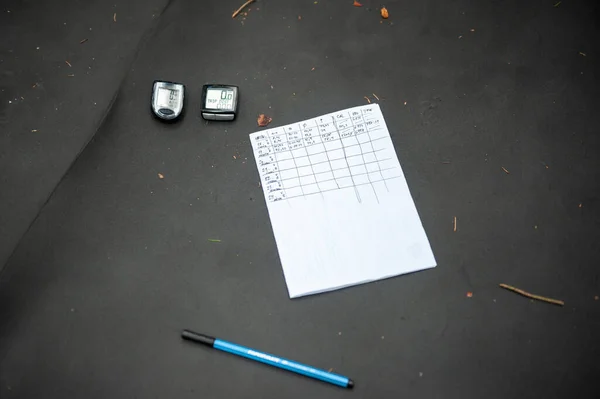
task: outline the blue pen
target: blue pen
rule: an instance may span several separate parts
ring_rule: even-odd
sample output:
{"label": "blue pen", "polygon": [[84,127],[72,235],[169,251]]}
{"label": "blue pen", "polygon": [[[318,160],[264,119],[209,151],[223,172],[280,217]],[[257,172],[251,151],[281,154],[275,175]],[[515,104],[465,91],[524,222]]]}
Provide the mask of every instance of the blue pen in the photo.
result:
{"label": "blue pen", "polygon": [[317,379],[345,388],[354,388],[354,382],[349,378],[305,365],[299,363],[245,347],[209,336],[193,332],[185,329],[182,333],[182,339],[189,340],[209,346],[219,350],[227,352],[250,359],[293,372],[309,377]]}

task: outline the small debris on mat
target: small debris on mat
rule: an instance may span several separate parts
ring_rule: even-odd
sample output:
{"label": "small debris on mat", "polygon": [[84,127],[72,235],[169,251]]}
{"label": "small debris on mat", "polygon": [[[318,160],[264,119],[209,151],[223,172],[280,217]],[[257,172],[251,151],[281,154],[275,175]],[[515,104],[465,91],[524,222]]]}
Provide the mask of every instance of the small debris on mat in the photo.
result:
{"label": "small debris on mat", "polygon": [[232,14],[232,18],[234,18],[246,7],[250,4],[254,2],[256,0],[248,0],[239,8]]}
{"label": "small debris on mat", "polygon": [[582,203],[579,203],[578,207],[581,208],[582,208]]}
{"label": "small debris on mat", "polygon": [[342,334],[342,332],[338,332],[338,335],[341,336]]}
{"label": "small debris on mat", "polygon": [[69,65],[67,66],[72,67],[72,65],[68,62],[70,61],[65,60],[66,65]]}
{"label": "small debris on mat", "polygon": [[260,114],[257,120],[257,122],[258,126],[263,127],[267,126],[272,120],[272,118],[267,116],[264,114]]}
{"label": "small debris on mat", "polygon": [[389,17],[389,13],[386,7],[382,7],[380,11],[381,16],[383,19],[387,19]]}
{"label": "small debris on mat", "polygon": [[298,20],[301,20],[302,19],[301,15],[298,15]]}
{"label": "small debris on mat", "polygon": [[594,295],[594,300],[598,301],[599,299],[600,301],[600,296],[596,295],[595,297]]}
{"label": "small debris on mat", "polygon": [[160,179],[164,179],[164,175],[160,173],[158,173],[158,178]]}
{"label": "small debris on mat", "polygon": [[219,239],[208,239],[209,242],[213,242],[218,243],[216,242],[221,242],[221,240]]}
{"label": "small debris on mat", "polygon": [[419,372],[419,377],[422,377],[423,376],[423,372]]}
{"label": "small debris on mat", "polygon": [[471,27],[470,32],[475,32],[475,30],[476,29],[472,28]]}
{"label": "small debris on mat", "polygon": [[312,66],[311,71],[314,71],[315,69],[315,67],[313,67]]}
{"label": "small debris on mat", "polygon": [[557,2],[552,6],[554,7],[558,7],[562,2],[563,1],[559,1]]}
{"label": "small debris on mat", "polygon": [[81,39],[80,44],[82,44],[88,41],[88,39],[86,38],[82,40]]}
{"label": "small debris on mat", "polygon": [[39,130],[35,129],[32,129],[31,132],[36,132]]}
{"label": "small debris on mat", "polygon": [[510,173],[506,168],[502,166],[503,167],[501,167],[503,171],[507,174],[511,174]]}
{"label": "small debris on mat", "polygon": [[579,55],[584,56],[582,57],[586,57],[586,53],[580,52],[579,51]]}
{"label": "small debris on mat", "polygon": [[353,6],[358,7],[362,7],[363,5],[359,2],[356,0],[354,0]]}
{"label": "small debris on mat", "polygon": [[76,75],[72,74],[68,74],[67,77],[73,77]]}
{"label": "small debris on mat", "polygon": [[379,97],[374,93],[371,94],[378,100],[376,101],[380,101]]}
{"label": "small debris on mat", "polygon": [[505,284],[502,283],[498,285],[503,288],[514,292],[529,298],[561,306],[564,306],[564,302],[560,300],[554,299],[533,294],[527,292],[512,286]]}
{"label": "small debris on mat", "polygon": [[117,13],[115,12],[113,16],[113,21],[116,22],[117,22]]}
{"label": "small debris on mat", "polygon": [[367,101],[370,105],[371,103],[370,99],[366,96],[363,97],[367,100]]}
{"label": "small debris on mat", "polygon": [[468,292],[467,291],[466,296],[469,298],[473,297],[473,293],[472,292]]}
{"label": "small debris on mat", "polygon": [[334,368],[329,368],[328,371],[329,373],[333,372]]}
{"label": "small debris on mat", "polygon": [[405,107],[407,104],[406,100],[404,103]]}
{"label": "small debris on mat", "polygon": [[453,221],[453,231],[456,232],[457,230],[457,218],[458,217],[454,216]]}

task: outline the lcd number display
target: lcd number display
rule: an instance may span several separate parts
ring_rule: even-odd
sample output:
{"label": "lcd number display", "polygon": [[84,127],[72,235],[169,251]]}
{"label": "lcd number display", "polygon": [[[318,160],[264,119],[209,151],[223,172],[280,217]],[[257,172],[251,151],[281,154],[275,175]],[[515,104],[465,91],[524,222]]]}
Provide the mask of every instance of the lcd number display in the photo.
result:
{"label": "lcd number display", "polygon": [[229,90],[219,89],[208,89],[206,97],[206,108],[224,110],[229,110],[233,109],[234,103],[234,96],[233,91]]}
{"label": "lcd number display", "polygon": [[176,107],[176,103],[178,99],[178,92],[174,90],[159,88],[158,91],[158,97],[157,99],[158,107],[174,108]]}

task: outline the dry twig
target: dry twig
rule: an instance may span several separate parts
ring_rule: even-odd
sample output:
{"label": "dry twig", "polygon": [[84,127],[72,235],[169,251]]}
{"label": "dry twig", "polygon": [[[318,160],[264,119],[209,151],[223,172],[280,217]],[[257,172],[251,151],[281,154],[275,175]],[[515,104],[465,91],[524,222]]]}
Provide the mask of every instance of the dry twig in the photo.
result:
{"label": "dry twig", "polygon": [[254,2],[256,0],[248,0],[239,8],[232,14],[232,18],[234,18],[246,7],[250,4]]}
{"label": "dry twig", "polygon": [[505,284],[501,283],[503,284],[499,284],[499,286],[505,289],[512,291],[529,298],[534,299],[553,304],[561,306],[565,306],[563,301],[550,298],[532,294],[512,286]]}

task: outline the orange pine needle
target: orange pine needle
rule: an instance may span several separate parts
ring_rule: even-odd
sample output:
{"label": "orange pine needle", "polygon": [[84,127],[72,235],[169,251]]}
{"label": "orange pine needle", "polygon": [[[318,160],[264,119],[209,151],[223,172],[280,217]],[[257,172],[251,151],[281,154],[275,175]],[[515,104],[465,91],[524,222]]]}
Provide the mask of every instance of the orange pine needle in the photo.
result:
{"label": "orange pine needle", "polygon": [[353,6],[358,7],[362,7],[363,5],[359,2],[355,0],[354,1]]}
{"label": "orange pine needle", "polygon": [[256,0],[248,0],[237,10],[232,14],[232,18],[234,18],[246,7],[250,4],[254,2]]}
{"label": "orange pine needle", "polygon": [[505,289],[512,291],[529,298],[553,304],[560,306],[564,306],[564,302],[563,301],[554,299],[533,294],[527,292],[512,286],[505,284],[501,283],[503,284],[499,284],[499,286]]}

